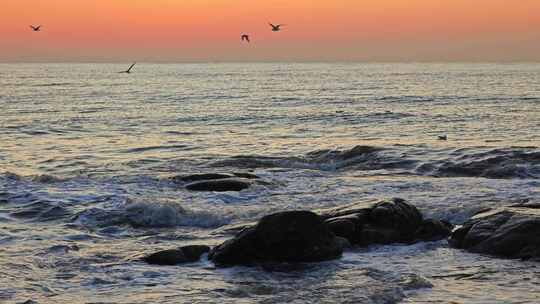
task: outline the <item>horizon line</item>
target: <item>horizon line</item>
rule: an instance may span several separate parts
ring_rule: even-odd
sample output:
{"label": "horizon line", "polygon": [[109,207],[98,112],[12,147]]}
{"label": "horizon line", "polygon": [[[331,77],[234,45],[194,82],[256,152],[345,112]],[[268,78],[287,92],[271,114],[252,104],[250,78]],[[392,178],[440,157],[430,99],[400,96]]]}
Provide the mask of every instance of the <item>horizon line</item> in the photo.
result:
{"label": "horizon line", "polygon": [[0,64],[71,64],[124,64],[127,62],[136,62],[139,64],[242,64],[253,63],[258,64],[267,63],[271,64],[282,63],[332,63],[336,64],[345,63],[374,64],[525,64],[529,63],[534,64],[540,64],[540,60],[457,60],[242,60],[188,60],[184,61],[180,60],[173,60],[169,61],[165,60],[126,60],[124,61],[116,60],[34,60],[29,61],[21,60],[7,61],[0,60]]}

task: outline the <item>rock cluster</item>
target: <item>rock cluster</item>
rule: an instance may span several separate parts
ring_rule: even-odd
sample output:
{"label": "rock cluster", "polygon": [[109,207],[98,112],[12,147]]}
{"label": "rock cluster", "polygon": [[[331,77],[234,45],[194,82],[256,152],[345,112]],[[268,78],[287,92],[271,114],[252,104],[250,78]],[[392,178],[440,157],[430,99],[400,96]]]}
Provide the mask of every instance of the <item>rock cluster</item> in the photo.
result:
{"label": "rock cluster", "polygon": [[451,246],[473,252],[494,255],[507,258],[532,259],[540,261],[540,203],[526,203],[485,211],[474,216],[459,228],[452,232],[452,224],[433,219],[425,219],[416,207],[401,199],[357,203],[336,208],[316,211],[289,211],[272,214],[264,217],[255,225],[248,225],[233,238],[211,249],[207,246],[189,246],[157,252],[142,259],[150,264],[169,265],[198,261],[203,253],[209,252],[209,259],[217,265],[246,265],[269,262],[314,262],[338,258],[344,250],[352,245],[359,246],[400,243],[409,244],[420,241],[430,241],[443,239],[451,235],[449,242]]}
{"label": "rock cluster", "polygon": [[473,217],[469,220],[461,227],[453,232],[449,241],[452,246],[473,252],[494,255],[502,257],[511,258],[540,260],[540,204],[525,203],[508,207],[500,208],[483,212]]}
{"label": "rock cluster", "polygon": [[435,240],[442,239],[450,235],[452,228],[451,224],[432,219],[424,219],[422,215],[415,206],[408,203],[402,199],[397,198],[389,200],[357,203],[333,209],[321,211],[321,217],[323,218],[335,235],[345,238],[352,244],[363,246],[375,244],[410,243],[421,241]]}
{"label": "rock cluster", "polygon": [[[352,245],[365,246],[373,244],[412,243],[416,241],[443,239],[451,233],[451,225],[435,220],[425,220],[417,208],[401,199],[388,200],[354,204],[332,209],[315,212],[307,211],[289,211],[276,213],[263,217],[257,224],[246,227],[233,238],[213,248],[209,254],[209,259],[218,265],[246,265],[262,262],[312,262],[328,260],[337,258],[342,255],[343,249]],[[149,257],[147,261],[159,260],[160,263],[176,264],[182,261],[182,254],[175,250],[158,253]]]}

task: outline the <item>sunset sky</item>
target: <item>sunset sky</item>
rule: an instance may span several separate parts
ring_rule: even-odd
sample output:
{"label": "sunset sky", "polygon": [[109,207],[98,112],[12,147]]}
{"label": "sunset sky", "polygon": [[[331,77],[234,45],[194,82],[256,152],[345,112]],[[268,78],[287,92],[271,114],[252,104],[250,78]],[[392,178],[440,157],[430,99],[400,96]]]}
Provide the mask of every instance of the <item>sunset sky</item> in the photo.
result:
{"label": "sunset sky", "polygon": [[[12,0],[1,0],[0,15],[0,61],[267,61],[536,61],[540,61],[540,0],[286,0],[34,0],[30,1]],[[272,33],[267,22],[286,24],[282,32]],[[240,41],[241,33],[249,33],[253,42],[248,45]],[[29,28],[30,24],[43,24],[43,31],[35,34]]]}

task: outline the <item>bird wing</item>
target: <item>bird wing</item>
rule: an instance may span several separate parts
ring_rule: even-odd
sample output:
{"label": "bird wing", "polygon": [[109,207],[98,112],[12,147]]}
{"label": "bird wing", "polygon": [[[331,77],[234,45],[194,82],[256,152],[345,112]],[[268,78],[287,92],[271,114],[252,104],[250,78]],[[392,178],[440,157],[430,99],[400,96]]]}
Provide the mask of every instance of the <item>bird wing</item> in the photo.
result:
{"label": "bird wing", "polygon": [[271,23],[268,24],[273,28],[276,28],[276,26]]}
{"label": "bird wing", "polygon": [[40,30],[41,26],[42,25],[40,25],[36,27],[36,30]]}
{"label": "bird wing", "polygon": [[128,69],[127,71],[129,72],[136,64],[137,63],[133,63]]}

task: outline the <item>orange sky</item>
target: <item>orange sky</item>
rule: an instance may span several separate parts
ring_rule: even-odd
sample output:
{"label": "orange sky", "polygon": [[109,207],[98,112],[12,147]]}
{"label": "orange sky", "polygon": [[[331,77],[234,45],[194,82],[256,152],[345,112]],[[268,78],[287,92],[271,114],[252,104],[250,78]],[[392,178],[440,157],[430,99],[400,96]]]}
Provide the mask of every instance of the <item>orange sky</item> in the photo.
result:
{"label": "orange sky", "polygon": [[[0,61],[252,61],[303,60],[318,61],[336,60],[383,61],[540,61],[540,0],[266,0],[19,0],[1,0],[0,15]],[[272,33],[267,21],[287,24],[282,32]],[[254,41],[249,45],[240,43],[240,34],[244,32],[249,33]],[[43,31],[38,33],[31,32],[28,24],[43,24]]]}

